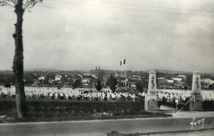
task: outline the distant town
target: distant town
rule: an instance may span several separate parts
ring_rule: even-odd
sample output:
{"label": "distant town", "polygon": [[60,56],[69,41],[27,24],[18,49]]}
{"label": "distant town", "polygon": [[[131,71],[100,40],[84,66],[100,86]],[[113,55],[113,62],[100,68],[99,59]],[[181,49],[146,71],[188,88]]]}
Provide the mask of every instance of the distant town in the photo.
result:
{"label": "distant town", "polygon": [[[107,87],[107,82],[110,76],[114,77],[117,82],[117,89],[138,90],[136,91],[142,92],[147,91],[148,85],[148,75],[149,77],[148,71],[133,71],[129,70],[125,71],[115,70],[108,70],[102,69],[97,65],[94,70],[86,71],[77,70],[75,71],[71,71],[49,70],[39,70],[25,71],[24,78],[25,86],[40,87],[55,87],[62,88],[60,87],[83,88],[94,88],[99,81],[102,87]],[[157,70],[157,84],[159,89],[180,89],[187,90],[191,89],[192,77],[192,72],[184,72],[161,70]],[[202,85],[202,90],[214,90],[214,74],[202,73],[201,77]],[[13,75],[13,71],[0,71],[0,85],[4,85],[5,87],[9,87],[14,85]],[[124,87],[126,83],[126,88]]]}

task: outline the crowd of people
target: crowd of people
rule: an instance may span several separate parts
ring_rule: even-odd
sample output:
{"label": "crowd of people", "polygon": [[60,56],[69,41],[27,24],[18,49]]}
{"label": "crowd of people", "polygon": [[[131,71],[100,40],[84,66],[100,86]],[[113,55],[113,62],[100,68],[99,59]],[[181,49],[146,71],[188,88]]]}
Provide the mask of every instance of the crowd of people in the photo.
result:
{"label": "crowd of people", "polygon": [[[90,101],[121,101],[119,100],[128,101],[135,101],[141,99],[141,100],[145,98],[146,94],[145,92],[141,93],[142,92],[124,91],[117,91],[113,92],[108,88],[104,88],[100,91],[98,91],[94,88],[78,88],[74,89],[70,88],[59,88],[61,89],[54,87],[25,87],[25,92],[27,100],[28,99],[37,99],[58,100],[74,100],[81,101],[79,100]],[[190,91],[179,90],[159,89],[158,91],[157,89],[157,94],[159,101],[170,102],[183,103],[187,102],[190,98],[191,96]],[[2,86],[0,86],[0,98],[15,98],[15,87],[13,86],[9,88],[6,88]],[[214,101],[214,91],[202,90],[201,92],[203,99],[203,100],[210,101]]]}

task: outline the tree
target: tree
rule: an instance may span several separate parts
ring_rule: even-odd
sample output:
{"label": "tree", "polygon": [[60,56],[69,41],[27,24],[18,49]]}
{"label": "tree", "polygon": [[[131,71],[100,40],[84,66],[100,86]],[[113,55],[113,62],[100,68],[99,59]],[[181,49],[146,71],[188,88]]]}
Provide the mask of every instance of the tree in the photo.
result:
{"label": "tree", "polygon": [[44,0],[0,0],[0,6],[10,6],[16,9],[13,11],[15,12],[17,20],[16,21],[15,28],[15,32],[13,35],[13,36],[15,43],[15,52],[13,60],[13,64],[12,68],[14,73],[15,79],[16,98],[16,103],[17,117],[20,118],[25,118],[27,114],[26,99],[24,88],[23,73],[24,75],[23,62],[23,47],[22,32],[23,16],[26,9],[34,7],[38,2],[42,2]]}
{"label": "tree", "polygon": [[96,83],[95,88],[98,90],[96,91],[100,91],[102,89],[102,85],[100,79],[98,79]]}
{"label": "tree", "polygon": [[136,90],[140,92],[144,92],[144,87],[142,82],[137,82],[136,85]]}
{"label": "tree", "polygon": [[81,85],[81,81],[82,80],[78,79],[74,81],[73,86],[74,89]]}
{"label": "tree", "polygon": [[186,76],[185,85],[187,87],[186,90],[187,88],[191,90],[192,84],[192,75],[189,74]]}
{"label": "tree", "polygon": [[7,81],[4,85],[4,87],[9,88],[11,87],[11,84],[8,82]]}
{"label": "tree", "polygon": [[117,79],[114,77],[113,76],[112,74],[111,74],[107,82],[107,86],[109,86],[112,91],[115,92],[117,83]]}
{"label": "tree", "polygon": [[214,88],[214,84],[210,84],[209,87],[210,90],[213,90]]}

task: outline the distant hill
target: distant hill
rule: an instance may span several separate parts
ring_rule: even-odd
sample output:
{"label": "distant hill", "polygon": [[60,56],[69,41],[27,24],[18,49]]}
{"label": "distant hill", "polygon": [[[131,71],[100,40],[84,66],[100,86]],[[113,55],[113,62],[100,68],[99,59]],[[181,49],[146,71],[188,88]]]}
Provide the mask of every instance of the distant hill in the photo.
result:
{"label": "distant hill", "polygon": [[[103,72],[101,73],[105,75],[108,74],[106,75],[114,74],[119,72],[123,72],[125,71],[115,70],[108,70],[104,69],[96,70],[91,70],[87,71],[83,70],[66,70],[50,69],[29,69],[24,71],[26,72],[24,73],[54,73],[71,74],[81,74],[85,73],[98,74],[101,72]],[[176,74],[192,74],[193,72],[194,71],[188,72],[190,71],[182,71],[170,70],[154,69],[155,71],[163,73]],[[127,73],[132,74],[138,74],[147,73],[151,70],[145,70],[137,71],[127,70]],[[0,70],[0,73],[3,74],[10,74],[14,72],[11,70]],[[214,73],[205,73],[201,72],[202,75],[206,74],[212,76],[214,76]]]}
{"label": "distant hill", "polygon": [[34,71],[47,72],[45,71],[52,72],[56,72],[61,70],[55,69],[47,69],[43,68],[45,69],[30,69],[24,70],[28,72],[29,70],[30,72]]}

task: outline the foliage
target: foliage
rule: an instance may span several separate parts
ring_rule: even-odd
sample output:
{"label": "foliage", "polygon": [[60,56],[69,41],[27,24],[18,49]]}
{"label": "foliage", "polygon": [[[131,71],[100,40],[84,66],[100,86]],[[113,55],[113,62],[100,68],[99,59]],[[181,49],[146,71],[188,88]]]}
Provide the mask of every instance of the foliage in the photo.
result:
{"label": "foliage", "polygon": [[214,90],[214,84],[210,84],[212,85],[209,85],[209,89]]}
{"label": "foliage", "polygon": [[11,84],[8,82],[7,81],[4,85],[4,87],[9,88],[11,87]]}
{"label": "foliage", "polygon": [[143,78],[137,82],[136,85],[136,90],[140,92],[143,92],[147,90],[148,86],[148,80],[147,80],[144,78]]}
{"label": "foliage", "polygon": [[137,82],[136,85],[136,90],[140,92],[144,92],[144,87],[142,82]]}
{"label": "foliage", "polygon": [[204,111],[214,111],[214,101],[203,101],[203,107]]}
{"label": "foliage", "polygon": [[91,116],[98,118],[103,117],[112,117],[113,115],[113,113],[103,112],[99,113],[96,113]]}
{"label": "foliage", "polygon": [[[86,113],[90,112],[91,113],[106,113],[106,112],[110,113],[114,113],[114,115],[117,115],[119,113],[136,113],[142,111],[140,110],[144,110],[144,102],[140,101],[134,102],[115,102],[95,101],[74,101],[76,102],[70,101],[62,101],[56,100],[58,101],[52,100],[53,101],[47,100],[33,100],[31,101],[27,101],[28,112],[42,112],[46,113],[51,112],[74,112],[78,113],[82,112]],[[7,114],[7,112],[15,108],[15,102],[10,100],[0,100],[0,114]]]}
{"label": "foliage", "polygon": [[188,74],[186,78],[186,85],[185,86],[189,89],[191,89],[192,85],[192,75]]}
{"label": "foliage", "polygon": [[108,85],[112,91],[115,92],[117,83],[117,79],[114,77],[113,77],[112,73],[108,79],[107,83],[107,87]]}
{"label": "foliage", "polygon": [[95,88],[98,90],[96,91],[100,91],[102,89],[102,85],[100,79],[98,79],[96,83]]}
{"label": "foliage", "polygon": [[20,119],[16,118],[15,111],[15,103],[14,101],[6,100],[0,100],[0,115],[4,115],[0,119],[0,123],[5,122],[30,122],[34,121],[35,122],[54,121],[77,120],[110,119],[136,118],[160,117],[164,117],[168,116],[164,114],[152,113],[144,111],[143,110],[144,106],[144,102],[85,102],[51,101],[27,101],[28,109],[28,117],[23,119]]}
{"label": "foliage", "polygon": [[82,80],[78,79],[74,81],[73,86],[74,89],[81,85],[81,81]]}
{"label": "foliage", "polygon": [[[28,8],[30,9],[34,7],[37,3],[44,1],[42,0],[21,0],[23,4],[23,8],[24,10]],[[0,6],[8,6],[15,7],[15,5],[17,5],[19,0],[0,0]]]}

